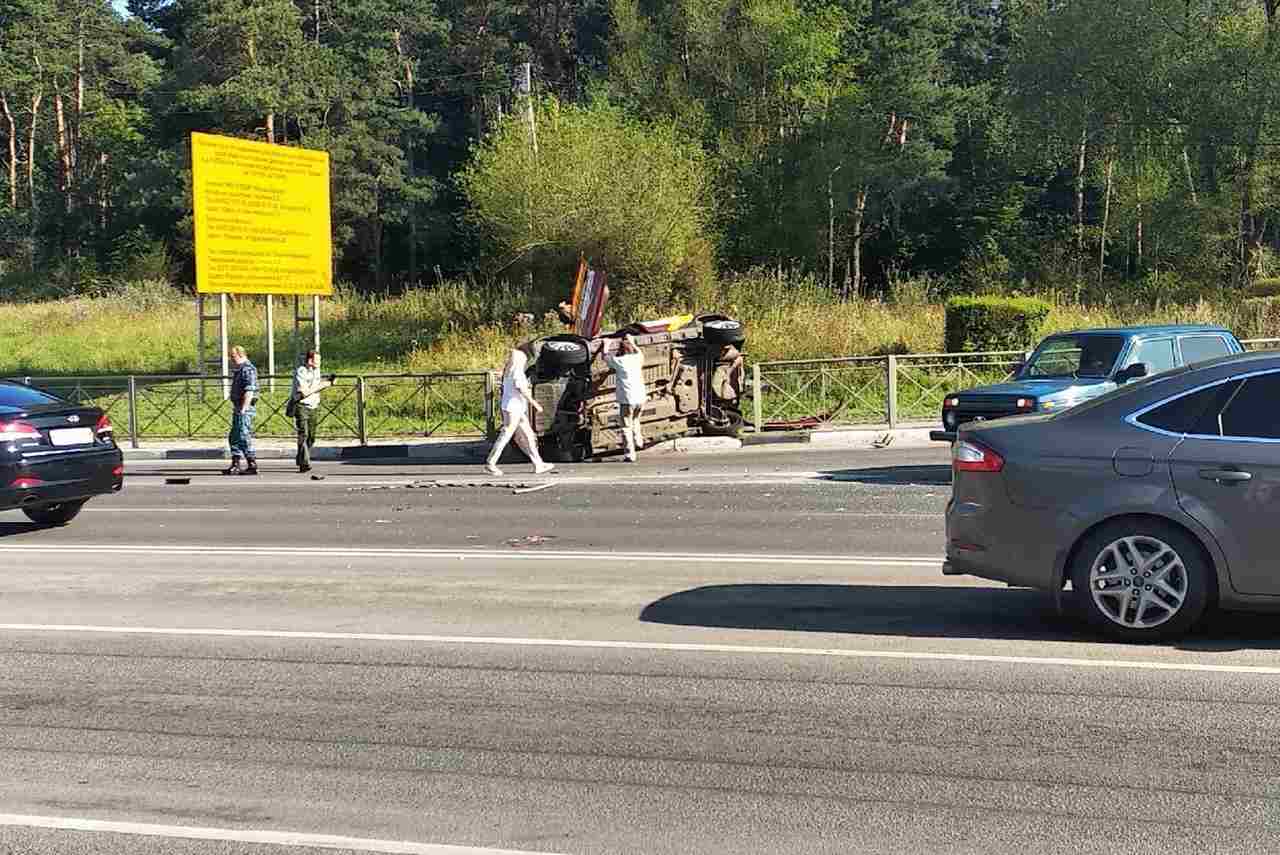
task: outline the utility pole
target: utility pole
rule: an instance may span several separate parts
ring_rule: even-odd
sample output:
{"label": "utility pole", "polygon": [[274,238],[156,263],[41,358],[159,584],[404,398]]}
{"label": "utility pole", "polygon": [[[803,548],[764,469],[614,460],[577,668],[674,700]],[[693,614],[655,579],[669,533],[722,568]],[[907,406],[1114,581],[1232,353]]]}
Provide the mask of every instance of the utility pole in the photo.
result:
{"label": "utility pole", "polygon": [[841,163],[829,172],[827,186],[828,216],[828,288],[835,292],[834,271],[835,260],[834,255],[834,207],[833,180],[835,173],[841,169]]}
{"label": "utility pole", "polygon": [[534,154],[538,153],[535,116],[532,98],[531,75],[531,63],[525,62],[520,65],[517,72],[514,90],[518,100],[523,101],[529,127],[529,131],[532,149]]}

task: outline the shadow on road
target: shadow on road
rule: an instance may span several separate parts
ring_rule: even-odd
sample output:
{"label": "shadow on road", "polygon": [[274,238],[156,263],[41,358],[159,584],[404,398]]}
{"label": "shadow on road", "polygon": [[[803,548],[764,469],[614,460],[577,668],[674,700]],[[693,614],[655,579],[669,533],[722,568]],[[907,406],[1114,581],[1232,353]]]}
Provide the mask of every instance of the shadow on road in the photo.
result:
{"label": "shadow on road", "polygon": [[640,619],[647,622],[721,628],[829,632],[881,635],[1011,639],[1058,640],[1084,637],[1070,620],[1057,616],[1051,596],[1039,592],[1017,589],[904,586],[747,584],[700,587],[676,593],[655,601],[643,609]]}
{"label": "shadow on road", "polygon": [[916,465],[912,466],[895,466],[819,471],[820,480],[874,484],[901,485],[931,485],[946,486],[951,484],[951,465]]}
{"label": "shadow on road", "polygon": [[31,522],[4,521],[0,523],[0,538],[4,538],[43,530],[48,527]]}
{"label": "shadow on road", "polygon": [[[827,632],[889,636],[1040,641],[1105,641],[1071,614],[1058,615],[1050,594],[1026,589],[907,586],[744,584],[700,587],[668,595],[646,606],[639,615],[642,622],[731,629]],[[1204,652],[1280,648],[1280,638],[1274,616],[1227,614],[1212,615],[1176,647]]]}

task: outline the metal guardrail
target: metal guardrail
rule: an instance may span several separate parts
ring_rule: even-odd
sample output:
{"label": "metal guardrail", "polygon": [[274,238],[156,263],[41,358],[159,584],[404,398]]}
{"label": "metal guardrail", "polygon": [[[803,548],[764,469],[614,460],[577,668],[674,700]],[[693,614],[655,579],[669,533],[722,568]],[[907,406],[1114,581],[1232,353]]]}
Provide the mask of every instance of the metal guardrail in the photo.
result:
{"label": "metal guardrail", "polygon": [[[1004,380],[1027,354],[1018,350],[972,353],[912,354],[753,363],[743,409],[752,413],[757,431],[860,425],[898,426],[902,421],[936,419],[946,392]],[[444,436],[496,436],[498,380],[494,372],[443,372],[428,374],[338,375],[334,387],[322,393],[316,433],[326,439],[353,439],[365,444],[374,439]],[[224,438],[229,430],[230,406],[225,399],[229,377],[193,375],[131,375],[127,376],[18,377],[13,379],[74,401],[101,407],[117,426],[118,436],[125,425],[134,448],[143,439]],[[260,375],[260,398],[255,421],[255,434],[265,438],[294,436],[293,421],[284,416],[292,376]],[[1280,349],[1280,337],[1242,340],[1246,350]]]}
{"label": "metal guardrail", "polygon": [[[860,425],[885,425],[896,428],[903,421],[922,420],[935,421],[941,411],[943,397],[950,391],[1007,380],[1018,363],[1029,355],[1018,350],[969,353],[914,354],[808,360],[762,362],[753,364],[749,397],[756,430],[778,430]],[[1280,338],[1242,339],[1245,350],[1280,349]]]}
{"label": "metal guardrail", "polygon": [[1241,340],[1241,344],[1249,351],[1280,349],[1280,338],[1259,338],[1253,339]]}
{"label": "metal guardrail", "polygon": [[881,424],[896,427],[902,420],[931,419],[941,408],[943,395],[952,390],[1004,380],[1026,355],[1022,350],[959,354],[915,354],[756,363],[752,365],[751,406],[757,430],[778,430],[845,425]]}
{"label": "metal guardrail", "polygon": [[[494,437],[497,382],[493,372],[450,372],[429,374],[372,375],[336,375],[333,387],[322,392],[317,421],[317,436],[328,439],[355,439],[363,445],[374,439],[444,436]],[[26,377],[10,378],[66,399],[102,408],[115,424],[118,436],[126,432],[134,448],[144,439],[183,439],[225,437],[229,430],[231,407],[226,398],[230,377],[213,375],[132,375],[91,377]],[[260,389],[255,420],[255,435],[264,438],[295,436],[293,420],[285,416],[292,375],[259,375]]]}

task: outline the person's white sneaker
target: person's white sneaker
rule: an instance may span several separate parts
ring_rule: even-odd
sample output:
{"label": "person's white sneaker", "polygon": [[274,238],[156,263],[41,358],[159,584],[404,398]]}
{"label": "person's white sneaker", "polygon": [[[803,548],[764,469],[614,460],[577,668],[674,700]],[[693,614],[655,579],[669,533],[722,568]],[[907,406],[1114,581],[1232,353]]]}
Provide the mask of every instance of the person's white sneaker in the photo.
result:
{"label": "person's white sneaker", "polygon": [[539,475],[549,473],[555,469],[555,464],[545,463],[535,465],[535,474]]}
{"label": "person's white sneaker", "polygon": [[626,454],[624,458],[626,462],[633,463],[638,462],[638,458],[636,454]]}
{"label": "person's white sneaker", "polygon": [[494,464],[490,463],[485,463],[485,471],[490,474],[496,476],[501,476],[505,473]]}

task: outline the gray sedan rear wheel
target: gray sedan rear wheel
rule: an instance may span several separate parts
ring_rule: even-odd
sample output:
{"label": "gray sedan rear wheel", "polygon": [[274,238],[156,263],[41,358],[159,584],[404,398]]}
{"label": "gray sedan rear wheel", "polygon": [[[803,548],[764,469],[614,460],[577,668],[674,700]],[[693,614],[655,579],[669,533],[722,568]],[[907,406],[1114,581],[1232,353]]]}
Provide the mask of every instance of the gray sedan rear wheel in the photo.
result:
{"label": "gray sedan rear wheel", "polygon": [[1090,622],[1108,634],[1128,641],[1153,641],[1182,635],[1199,619],[1210,602],[1213,583],[1212,572],[1198,544],[1177,528],[1154,520],[1136,520],[1111,523],[1090,536],[1079,548],[1072,569],[1072,582],[1077,602]]}

